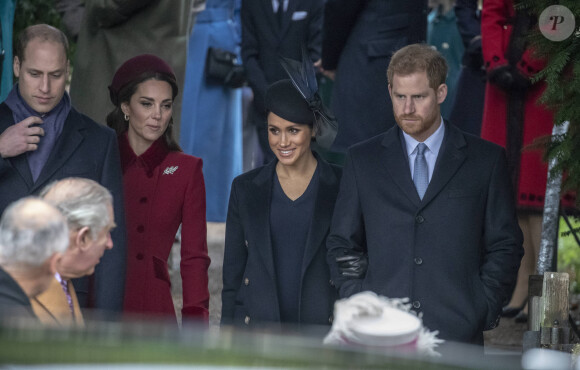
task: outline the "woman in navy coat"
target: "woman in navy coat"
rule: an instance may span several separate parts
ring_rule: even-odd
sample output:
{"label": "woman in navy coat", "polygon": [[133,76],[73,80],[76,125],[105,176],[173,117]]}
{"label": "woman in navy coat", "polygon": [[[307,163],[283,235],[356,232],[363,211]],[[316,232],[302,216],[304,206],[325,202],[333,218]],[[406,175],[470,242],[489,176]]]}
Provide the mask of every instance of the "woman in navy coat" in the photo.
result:
{"label": "woman in navy coat", "polygon": [[222,312],[222,324],[246,325],[255,327],[275,323],[328,325],[332,320],[333,307],[337,294],[330,277],[325,245],[335,201],[338,192],[341,169],[326,162],[310,150],[311,139],[321,132],[319,124],[309,104],[289,80],[282,80],[271,85],[267,90],[266,103],[268,114],[268,142],[277,159],[266,165],[239,176],[233,181],[228,210],[223,271]]}

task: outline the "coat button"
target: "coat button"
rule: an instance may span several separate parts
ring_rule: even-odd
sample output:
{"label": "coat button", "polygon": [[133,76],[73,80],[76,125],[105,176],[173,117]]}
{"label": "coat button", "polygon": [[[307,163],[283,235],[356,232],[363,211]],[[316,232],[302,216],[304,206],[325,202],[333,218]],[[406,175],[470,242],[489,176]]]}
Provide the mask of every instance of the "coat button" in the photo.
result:
{"label": "coat button", "polygon": [[139,225],[137,228],[137,232],[139,233],[143,233],[145,229],[143,225]]}
{"label": "coat button", "polygon": [[414,301],[412,304],[413,308],[418,309],[421,307],[421,303],[418,301]]}
{"label": "coat button", "polygon": [[138,260],[143,260],[144,258],[144,254],[142,253],[137,253],[136,258]]}
{"label": "coat button", "polygon": [[248,286],[250,282],[249,278],[245,278],[244,280],[244,284],[247,286]]}
{"label": "coat button", "polygon": [[250,317],[249,316],[245,316],[244,323],[247,325],[249,325],[250,321]]}
{"label": "coat button", "polygon": [[418,257],[417,257],[413,259],[415,260],[414,261],[416,265],[421,265],[423,262],[422,258]]}
{"label": "coat button", "polygon": [[415,219],[418,224],[422,224],[425,220],[423,216],[419,215],[415,217]]}
{"label": "coat button", "polygon": [[142,205],[143,204],[147,203],[148,198],[146,197],[141,197],[139,201]]}

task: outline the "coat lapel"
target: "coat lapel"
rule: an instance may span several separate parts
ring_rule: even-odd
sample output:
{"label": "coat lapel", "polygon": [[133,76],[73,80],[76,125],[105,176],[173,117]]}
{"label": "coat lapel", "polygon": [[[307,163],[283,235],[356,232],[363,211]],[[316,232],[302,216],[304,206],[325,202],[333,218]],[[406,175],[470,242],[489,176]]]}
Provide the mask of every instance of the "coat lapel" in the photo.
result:
{"label": "coat lapel", "polygon": [[318,163],[320,167],[319,180],[319,184],[307,241],[303,259],[302,271],[301,276],[304,277],[305,272],[320,248],[325,248],[323,241],[327,234],[332,216],[334,207],[327,206],[334,204],[338,190],[339,183],[337,178],[329,164],[318,158]]}
{"label": "coat lapel", "polygon": [[84,128],[84,121],[76,116],[79,114],[73,110],[71,110],[65,122],[62,132],[50,154],[43,169],[34,185],[33,192],[44,185],[48,181],[52,178],[53,174],[65,164],[73,154],[83,140],[83,136],[79,131]]}
{"label": "coat lapel", "polygon": [[281,34],[281,30],[278,24],[277,18],[277,14],[273,12],[272,0],[262,0],[262,7],[264,11],[265,20],[268,24],[268,29],[272,31],[272,34],[279,38],[280,34]]}
{"label": "coat lapel", "polygon": [[[292,21],[292,17],[294,13],[298,6],[299,0],[289,0],[288,5],[288,7],[285,13],[283,18],[282,25],[280,28],[280,34],[279,32],[280,39],[283,39],[289,28]],[[283,0],[279,1],[283,2]]]}
{"label": "coat lapel", "polygon": [[465,154],[462,148],[466,146],[466,141],[461,132],[453,126],[445,123],[445,135],[436,163],[432,178],[427,189],[423,199],[422,205],[425,206],[436,196],[437,196],[457,171],[465,160]]}
{"label": "coat lapel", "polygon": [[274,263],[271,240],[270,229],[270,207],[272,195],[272,181],[275,171],[276,161],[272,161],[262,169],[253,181],[254,188],[251,190],[252,198],[251,202],[252,206],[251,213],[254,220],[251,224],[257,227],[252,233],[257,236],[257,241],[254,246],[260,255],[268,273],[271,277],[273,281],[276,281],[276,275],[274,269]]}
{"label": "coat lapel", "polygon": [[[18,172],[25,182],[29,190],[33,185],[33,181],[31,172],[28,163],[26,153],[21,155],[8,159],[8,161],[17,172]],[[15,123],[12,112],[5,103],[0,105],[0,133],[4,132],[7,128]]]}
{"label": "coat lapel", "polygon": [[402,145],[398,125],[387,131],[382,143],[384,150],[384,155],[382,156],[382,160],[389,175],[389,176],[402,192],[413,204],[418,206],[421,201],[413,183],[408,162],[406,151]]}

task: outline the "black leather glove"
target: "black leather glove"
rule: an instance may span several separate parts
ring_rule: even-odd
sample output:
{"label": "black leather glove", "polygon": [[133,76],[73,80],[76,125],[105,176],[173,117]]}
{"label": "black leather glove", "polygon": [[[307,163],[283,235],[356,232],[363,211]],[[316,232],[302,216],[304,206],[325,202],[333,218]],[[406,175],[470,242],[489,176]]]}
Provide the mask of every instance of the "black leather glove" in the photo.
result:
{"label": "black leather glove", "polygon": [[512,69],[509,65],[499,67],[495,68],[489,71],[488,76],[489,81],[502,89],[509,92],[512,88],[514,83],[514,78],[513,74]]}
{"label": "black leather glove", "polygon": [[363,278],[366,274],[367,269],[368,265],[368,256],[363,252],[352,250],[343,256],[336,257],[336,261],[338,265],[340,275],[345,277],[358,279]]}
{"label": "black leather glove", "polygon": [[481,41],[481,37],[482,36],[478,35],[471,40],[464,53],[462,60],[463,65],[470,68],[474,70],[479,70],[483,65],[483,58]]}

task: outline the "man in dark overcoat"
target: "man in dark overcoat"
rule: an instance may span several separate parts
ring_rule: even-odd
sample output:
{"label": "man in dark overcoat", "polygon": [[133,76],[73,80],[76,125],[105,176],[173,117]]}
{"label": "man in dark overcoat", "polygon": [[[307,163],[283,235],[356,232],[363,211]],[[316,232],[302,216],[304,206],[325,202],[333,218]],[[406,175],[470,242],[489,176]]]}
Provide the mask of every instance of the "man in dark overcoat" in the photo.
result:
{"label": "man in dark overcoat", "polygon": [[389,92],[397,125],[383,134],[351,147],[347,153],[345,166],[327,244],[331,275],[342,297],[369,290],[390,298],[408,297],[415,311],[422,314],[424,324],[431,330],[438,330],[441,338],[453,341],[483,344],[483,331],[497,326],[502,307],[511,296],[522,254],[522,234],[517,222],[512,188],[504,151],[501,147],[464,133],[441,118],[439,105],[446,99],[445,77],[447,70],[445,59],[436,51],[423,43],[405,46],[394,54],[388,68]]}
{"label": "man in dark overcoat", "polygon": [[0,213],[13,201],[31,194],[37,194],[44,186],[53,181],[68,177],[81,177],[91,179],[106,187],[113,194],[116,226],[112,233],[114,248],[103,257],[95,272],[94,278],[75,279],[74,283],[81,307],[89,306],[109,313],[121,310],[123,301],[126,259],[125,228],[122,193],[122,178],[117,141],[114,131],[95,122],[72,107],[65,87],[70,65],[67,59],[68,42],[65,35],[54,27],[42,24],[29,27],[22,32],[16,45],[13,68],[18,81],[4,102],[0,106]]}

